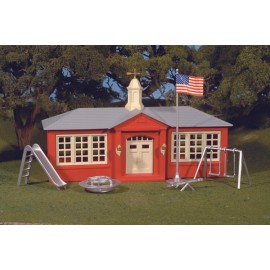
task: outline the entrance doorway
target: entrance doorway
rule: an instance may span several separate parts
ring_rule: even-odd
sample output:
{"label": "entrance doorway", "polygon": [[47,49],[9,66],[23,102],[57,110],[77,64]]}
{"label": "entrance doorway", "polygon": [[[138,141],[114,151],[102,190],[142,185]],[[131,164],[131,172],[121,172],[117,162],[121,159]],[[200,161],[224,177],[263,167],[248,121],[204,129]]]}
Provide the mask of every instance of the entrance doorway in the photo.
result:
{"label": "entrance doorway", "polygon": [[126,144],[126,173],[129,174],[136,174],[153,173],[153,139],[149,137],[143,136],[135,136],[127,139]]}

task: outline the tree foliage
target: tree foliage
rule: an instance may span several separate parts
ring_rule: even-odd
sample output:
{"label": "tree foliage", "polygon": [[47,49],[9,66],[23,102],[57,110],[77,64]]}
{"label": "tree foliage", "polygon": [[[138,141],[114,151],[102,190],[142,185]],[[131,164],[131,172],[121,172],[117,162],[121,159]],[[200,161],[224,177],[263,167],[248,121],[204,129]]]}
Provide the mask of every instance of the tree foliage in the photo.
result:
{"label": "tree foliage", "polygon": [[139,79],[143,88],[143,96],[151,100],[155,105],[160,106],[165,102],[170,105],[175,103],[175,72],[177,68],[180,73],[205,76],[204,98],[180,95],[180,103],[184,105],[190,105],[211,113],[238,124],[245,124],[251,126],[254,121],[259,126],[270,126],[270,93],[270,46],[202,46],[197,50],[191,46],[135,45],[107,45],[105,46],[0,46],[0,115],[13,119],[18,140],[18,144],[21,149],[31,141],[31,131],[41,112],[47,116],[56,114],[79,107],[102,106],[110,106],[114,100],[126,102],[127,96],[127,87],[131,79],[126,73],[135,70],[140,73]]}
{"label": "tree foliage", "polygon": [[175,69],[178,68],[183,72],[187,72],[192,70],[192,63],[191,59],[192,51],[189,47],[185,46],[116,46],[108,59],[109,69],[106,75],[110,82],[115,82],[111,86],[116,84],[122,92],[124,101],[126,98],[126,88],[130,80],[126,73],[135,69],[141,73],[140,77],[140,81],[143,88],[143,96],[147,97],[156,102],[156,105],[160,105],[160,99],[165,98],[169,88],[173,89],[175,84]]}
{"label": "tree foliage", "polygon": [[[206,85],[208,82],[208,88],[206,87],[206,94],[204,102],[212,112],[223,115],[225,119],[230,120],[238,124],[245,124],[249,126],[263,125],[266,126],[270,123],[265,118],[269,118],[270,65],[270,46],[203,46],[198,53],[200,59],[200,63],[207,62],[209,69],[206,76]],[[255,115],[257,117],[257,123],[252,123]],[[260,117],[264,123],[258,121]]]}
{"label": "tree foliage", "polygon": [[106,91],[102,91],[101,81],[107,69],[103,58],[103,54],[93,46],[0,46],[0,97],[1,115],[14,119],[15,128],[20,150],[31,141],[31,131],[41,111],[43,111],[50,115],[62,112],[72,108],[81,99],[85,96],[84,101],[89,106],[93,106],[99,101],[103,99],[108,100],[109,95]]}

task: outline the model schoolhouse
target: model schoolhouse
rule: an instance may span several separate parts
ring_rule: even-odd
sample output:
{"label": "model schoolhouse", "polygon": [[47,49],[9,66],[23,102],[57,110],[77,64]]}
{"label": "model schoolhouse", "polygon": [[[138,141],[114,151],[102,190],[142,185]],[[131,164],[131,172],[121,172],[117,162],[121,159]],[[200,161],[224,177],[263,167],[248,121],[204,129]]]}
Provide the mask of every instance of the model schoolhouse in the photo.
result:
{"label": "model schoolhouse", "polygon": [[[228,147],[228,128],[233,125],[213,116],[188,106],[172,107],[144,107],[142,100],[142,88],[138,79],[134,76],[128,87],[128,101],[124,108],[80,108],[46,119],[42,121],[43,127],[47,134],[47,154],[48,158],[62,179],[66,181],[82,181],[92,176],[103,175],[122,181],[163,181],[174,178],[176,166],[176,139],[177,113],[178,111],[179,139],[179,173],[181,178],[193,178],[205,146]],[[219,170],[220,165],[224,162],[218,151],[211,151],[212,171]],[[198,173],[203,175],[203,169]]]}

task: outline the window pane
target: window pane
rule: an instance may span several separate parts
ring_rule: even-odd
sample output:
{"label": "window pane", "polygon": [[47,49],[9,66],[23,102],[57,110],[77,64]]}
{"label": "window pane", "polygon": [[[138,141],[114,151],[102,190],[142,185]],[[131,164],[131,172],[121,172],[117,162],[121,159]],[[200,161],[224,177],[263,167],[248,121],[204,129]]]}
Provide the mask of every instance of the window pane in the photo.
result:
{"label": "window pane", "polygon": [[59,149],[64,149],[64,144],[59,144]]}

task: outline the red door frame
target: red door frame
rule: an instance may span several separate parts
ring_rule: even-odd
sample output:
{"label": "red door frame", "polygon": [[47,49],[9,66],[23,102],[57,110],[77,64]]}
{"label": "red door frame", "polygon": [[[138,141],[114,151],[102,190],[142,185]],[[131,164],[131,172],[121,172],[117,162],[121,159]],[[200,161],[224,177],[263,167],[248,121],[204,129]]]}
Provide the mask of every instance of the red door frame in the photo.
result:
{"label": "red door frame", "polygon": [[[120,144],[121,148],[121,154],[119,155],[115,154],[114,164],[115,162],[114,171],[114,177],[122,181],[160,181],[165,180],[166,174],[166,154],[163,155],[160,150],[162,145],[166,144],[167,138],[167,131],[168,127],[162,123],[151,118],[143,114],[140,114],[114,128],[115,132],[114,143],[115,150]],[[127,139],[136,136],[142,136],[149,137],[153,139],[153,173],[148,174],[126,174],[126,143]]]}

